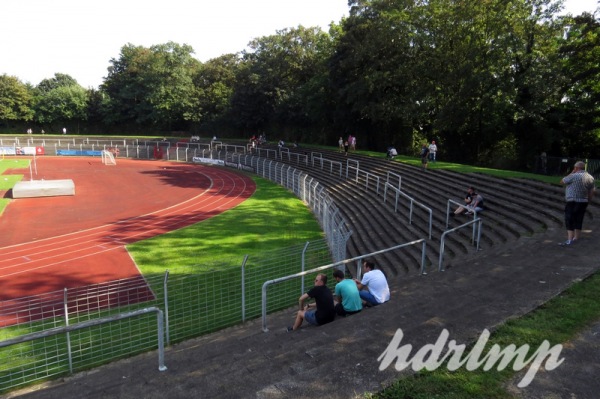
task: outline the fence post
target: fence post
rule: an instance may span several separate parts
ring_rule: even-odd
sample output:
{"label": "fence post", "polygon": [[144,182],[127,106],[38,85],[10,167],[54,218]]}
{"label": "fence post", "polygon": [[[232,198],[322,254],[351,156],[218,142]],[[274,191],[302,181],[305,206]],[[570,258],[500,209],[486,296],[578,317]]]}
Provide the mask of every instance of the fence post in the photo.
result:
{"label": "fence post", "polygon": [[[72,350],[70,336],[70,332],[66,332],[67,350],[68,360],[69,366],[69,370],[70,374],[74,374],[73,373]],[[63,303],[64,309],[65,325],[69,327],[68,306],[68,293],[67,288],[64,288]]]}
{"label": "fence post", "polygon": [[245,289],[245,266],[247,262],[249,255],[245,255],[241,266],[241,291],[242,299],[241,297],[242,315],[242,322],[246,321],[245,320]]}
{"label": "fence post", "polygon": [[[302,265],[301,266],[301,270],[302,272],[305,271],[305,255],[310,242],[306,241],[305,245],[302,252],[301,261]],[[304,294],[305,290],[305,279],[303,275],[302,277],[301,286],[301,290],[300,295]]]}
{"label": "fence post", "polygon": [[170,334],[169,317],[168,294],[168,284],[169,270],[166,270],[165,273],[163,281],[164,301],[165,312],[164,316],[166,321],[166,335],[167,343],[169,346],[170,342]]}
{"label": "fence post", "polygon": [[159,361],[159,371],[163,371],[167,370],[164,361],[164,346],[163,317],[164,319],[163,312],[159,309],[157,309],[157,313],[158,335],[158,339]]}

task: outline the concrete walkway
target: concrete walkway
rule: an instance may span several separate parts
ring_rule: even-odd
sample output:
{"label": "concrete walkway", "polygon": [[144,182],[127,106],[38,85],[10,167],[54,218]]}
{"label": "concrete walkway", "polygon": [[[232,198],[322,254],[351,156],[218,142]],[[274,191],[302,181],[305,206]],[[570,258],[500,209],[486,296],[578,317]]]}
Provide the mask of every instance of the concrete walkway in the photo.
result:
{"label": "concrete walkway", "polygon": [[[455,265],[442,272],[431,272],[425,276],[410,275],[391,280],[392,300],[383,306],[364,310],[360,314],[319,327],[307,327],[293,333],[284,332],[293,319],[294,309],[268,316],[269,333],[262,333],[260,320],[172,346],[166,352],[167,371],[158,372],[157,353],[144,354],[25,391],[14,393],[7,397],[56,399],[81,398],[350,398],[377,391],[407,372],[398,372],[391,366],[380,372],[378,359],[399,327],[404,334],[402,344],[411,343],[414,352],[426,343],[434,344],[443,329],[449,329],[451,339],[463,344],[476,340],[484,329],[491,329],[507,320],[527,313],[561,292],[575,282],[585,278],[600,269],[599,218],[585,221],[587,230],[582,240],[572,247],[564,248],[557,245],[565,236],[563,229],[553,228],[529,238],[521,237],[512,245],[495,250],[482,251],[464,263]],[[529,388],[516,388],[517,379],[507,388],[517,396],[528,398],[597,398],[600,391],[598,338],[599,322],[581,334],[563,353],[564,362],[556,371],[540,372]]]}

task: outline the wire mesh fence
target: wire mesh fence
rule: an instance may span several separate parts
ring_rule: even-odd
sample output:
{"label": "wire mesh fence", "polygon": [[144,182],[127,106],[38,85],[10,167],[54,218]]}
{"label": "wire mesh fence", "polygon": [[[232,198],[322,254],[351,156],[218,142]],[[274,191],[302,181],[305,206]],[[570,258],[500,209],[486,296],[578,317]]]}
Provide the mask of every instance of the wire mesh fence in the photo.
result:
{"label": "wire mesh fence", "polygon": [[152,281],[139,277],[129,279],[114,281],[69,290],[57,291],[29,297],[0,302],[0,316],[3,327],[0,331],[0,393],[22,386],[80,370],[91,368],[107,362],[107,359],[116,359],[152,349],[157,346],[157,336],[156,315],[142,314],[134,319],[124,319],[105,324],[61,334],[44,336],[38,339],[6,346],[2,344],[13,338],[41,332],[50,332],[54,329],[76,324],[157,304],[161,300],[151,290]]}
{"label": "wire mesh fence", "polygon": [[[318,181],[288,165],[247,153],[245,147],[221,145],[209,148],[171,147],[157,153],[162,143],[76,143],[68,141],[54,145],[56,153],[65,147],[69,151],[92,151],[119,148],[119,155],[134,158],[152,158],[159,157],[193,163],[195,158],[217,159],[239,165],[292,191],[309,206],[323,227],[325,239],[267,253],[255,254],[244,259],[227,259],[216,262],[208,272],[198,273],[194,267],[176,274],[150,275],[0,302],[0,393],[59,376],[91,368],[110,361],[155,349],[158,328],[155,315],[142,313],[131,318],[116,319],[109,322],[58,334],[52,329],[81,325],[91,321],[152,307],[164,310],[167,342],[172,343],[218,330],[261,316],[261,286],[266,281],[345,259],[347,241],[351,234],[336,205]],[[304,290],[304,278],[277,285],[270,293],[269,312],[290,307]],[[9,345],[13,338],[39,332],[46,335],[33,340]]]}
{"label": "wire mesh fence", "polygon": [[[5,346],[1,344],[12,338],[84,322],[153,306],[164,309],[167,344],[222,329],[261,316],[261,287],[265,281],[331,262],[331,253],[325,239],[265,253],[243,259],[226,259],[214,263],[212,270],[196,274],[194,266],[179,273],[130,278],[69,290],[57,291],[36,296],[0,302],[0,313],[3,327],[0,332],[0,392],[5,392],[18,387],[66,374],[91,368],[110,361],[155,349],[157,345],[157,326],[155,316],[151,314],[111,322],[63,334],[44,337],[28,342]],[[274,295],[270,312],[291,306],[303,290],[303,281],[295,281],[291,284],[282,285]]]}

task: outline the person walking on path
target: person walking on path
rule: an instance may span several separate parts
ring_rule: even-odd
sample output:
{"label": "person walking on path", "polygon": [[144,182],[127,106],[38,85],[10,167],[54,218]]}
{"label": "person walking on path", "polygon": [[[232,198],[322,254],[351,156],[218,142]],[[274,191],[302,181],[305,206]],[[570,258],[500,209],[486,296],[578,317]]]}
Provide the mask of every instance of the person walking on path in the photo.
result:
{"label": "person walking on path", "polygon": [[[330,290],[326,285],[328,277],[324,274],[318,274],[315,279],[313,288],[299,298],[299,305],[300,309],[297,313],[294,325],[286,328],[288,332],[294,331],[299,329],[305,319],[310,324],[317,326],[325,324],[334,320],[335,314],[333,296]],[[305,305],[305,301],[310,298],[315,299],[315,306]]]}
{"label": "person walking on path", "polygon": [[435,141],[432,141],[428,148],[429,150],[429,160],[433,162],[436,162],[436,160],[437,146]]}
{"label": "person walking on path", "polygon": [[360,297],[358,288],[355,282],[349,279],[345,279],[344,272],[337,269],[333,272],[333,276],[337,283],[334,290],[335,293],[334,298],[335,310],[337,315],[343,317],[357,313],[362,310],[362,302]]}
{"label": "person walking on path", "polygon": [[565,209],[565,224],[567,232],[567,240],[558,244],[562,246],[569,246],[576,242],[580,237],[584,217],[588,202],[592,200],[595,188],[593,176],[588,173],[585,169],[585,162],[579,161],[574,164],[573,171],[567,176],[560,181],[565,187],[565,198],[566,202]]}
{"label": "person walking on path", "polygon": [[390,298],[390,292],[386,277],[381,270],[377,269],[376,268],[374,263],[369,261],[363,261],[363,273],[362,280],[354,279],[355,282],[359,291],[360,296],[367,306],[375,306],[387,302]]}
{"label": "person walking on path", "polygon": [[427,168],[428,164],[429,153],[429,149],[427,145],[423,143],[420,154],[422,166],[425,168]]}

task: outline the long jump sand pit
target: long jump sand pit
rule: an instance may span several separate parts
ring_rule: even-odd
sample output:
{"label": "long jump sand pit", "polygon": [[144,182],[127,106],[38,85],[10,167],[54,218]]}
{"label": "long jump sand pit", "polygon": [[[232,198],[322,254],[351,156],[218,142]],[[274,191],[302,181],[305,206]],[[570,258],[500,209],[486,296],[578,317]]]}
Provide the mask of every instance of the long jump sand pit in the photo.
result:
{"label": "long jump sand pit", "polygon": [[47,197],[50,196],[64,196],[75,195],[75,186],[72,179],[63,179],[59,180],[39,180],[23,181],[16,183],[12,190],[12,196],[14,199],[21,198]]}

